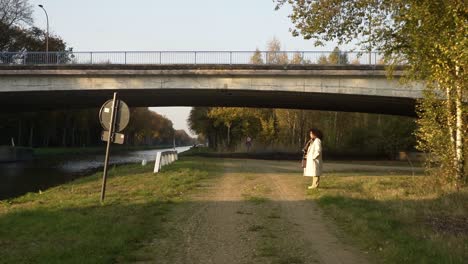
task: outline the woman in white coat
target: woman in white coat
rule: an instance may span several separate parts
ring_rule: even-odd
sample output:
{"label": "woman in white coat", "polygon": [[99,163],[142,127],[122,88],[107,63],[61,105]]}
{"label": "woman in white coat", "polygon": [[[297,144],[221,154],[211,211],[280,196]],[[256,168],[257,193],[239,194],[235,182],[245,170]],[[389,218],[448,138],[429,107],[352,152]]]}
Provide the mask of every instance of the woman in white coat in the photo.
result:
{"label": "woman in white coat", "polygon": [[322,134],[320,130],[313,128],[309,131],[311,141],[307,150],[306,156],[306,165],[304,169],[304,176],[308,177],[312,177],[312,185],[307,187],[309,189],[313,189],[318,187],[321,174],[322,174],[322,163],[323,165],[322,156],[322,144],[321,142]]}

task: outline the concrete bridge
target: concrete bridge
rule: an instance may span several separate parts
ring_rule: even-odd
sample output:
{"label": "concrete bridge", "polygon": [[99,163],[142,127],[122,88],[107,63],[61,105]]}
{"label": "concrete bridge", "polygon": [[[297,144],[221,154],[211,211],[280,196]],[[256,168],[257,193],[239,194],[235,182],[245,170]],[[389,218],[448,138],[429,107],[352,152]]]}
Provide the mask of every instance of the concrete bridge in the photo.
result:
{"label": "concrete bridge", "polygon": [[89,107],[98,107],[116,91],[131,106],[231,106],[289,108],[377,113],[410,116],[414,116],[416,99],[422,97],[422,83],[402,84],[397,81],[402,74],[401,68],[395,71],[392,79],[388,79],[384,67],[380,65],[333,65],[299,64],[276,65],[270,64],[179,64],[175,65],[95,64],[21,65],[9,64],[0,66],[0,111],[19,111]]}

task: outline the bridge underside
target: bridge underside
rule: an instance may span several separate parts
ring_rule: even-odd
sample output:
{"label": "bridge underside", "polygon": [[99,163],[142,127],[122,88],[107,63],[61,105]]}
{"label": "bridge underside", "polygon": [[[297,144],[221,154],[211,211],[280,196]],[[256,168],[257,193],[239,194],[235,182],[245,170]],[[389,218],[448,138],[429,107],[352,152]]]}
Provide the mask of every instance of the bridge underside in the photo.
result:
{"label": "bridge underside", "polygon": [[[0,110],[13,112],[92,107],[99,107],[112,96],[113,91],[118,91],[121,98],[131,106],[221,106],[308,109],[353,112],[362,112],[410,116],[415,116],[415,100],[421,97],[422,83],[400,84],[397,79],[387,79],[385,66],[361,66],[357,65],[335,66],[311,65],[61,65],[29,66],[0,66]],[[395,77],[401,76],[396,72]]]}
{"label": "bridge underside", "polygon": [[[276,108],[305,109],[334,111],[375,113],[408,116],[415,116],[415,98],[400,98],[381,96],[326,93],[300,92],[292,92],[249,90],[203,89],[172,89],[144,89],[136,91],[135,89],[118,89],[119,97],[132,107],[141,106],[220,106],[243,107]],[[21,112],[43,110],[65,109],[95,107],[99,107],[107,100],[111,98],[114,90],[87,90],[63,91],[55,90],[48,91],[2,92],[0,98],[0,111],[5,112]]]}

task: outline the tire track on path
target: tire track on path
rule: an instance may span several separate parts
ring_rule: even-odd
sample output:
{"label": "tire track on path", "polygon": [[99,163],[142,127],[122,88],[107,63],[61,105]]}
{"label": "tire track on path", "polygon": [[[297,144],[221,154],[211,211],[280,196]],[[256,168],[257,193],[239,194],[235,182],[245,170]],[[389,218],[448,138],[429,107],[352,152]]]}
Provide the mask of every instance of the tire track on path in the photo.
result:
{"label": "tire track on path", "polygon": [[354,264],[352,263],[361,264],[368,263],[367,258],[360,252],[356,249],[340,241],[330,229],[330,224],[327,224],[320,210],[314,201],[308,200],[306,196],[306,189],[302,176],[282,175],[269,173],[267,177],[274,187],[274,195],[273,200],[280,201],[282,216],[289,222],[293,224],[291,228],[295,238],[303,247],[303,251],[308,253],[320,263],[341,264],[341,263]]}

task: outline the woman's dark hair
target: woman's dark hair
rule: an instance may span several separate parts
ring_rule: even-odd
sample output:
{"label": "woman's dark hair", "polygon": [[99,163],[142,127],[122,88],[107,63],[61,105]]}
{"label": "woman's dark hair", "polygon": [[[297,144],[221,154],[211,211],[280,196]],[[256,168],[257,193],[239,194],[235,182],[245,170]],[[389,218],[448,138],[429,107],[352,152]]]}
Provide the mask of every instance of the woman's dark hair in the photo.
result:
{"label": "woman's dark hair", "polygon": [[316,128],[312,128],[309,130],[309,134],[312,133],[318,138],[322,140],[323,136],[323,133],[321,132],[322,131]]}

